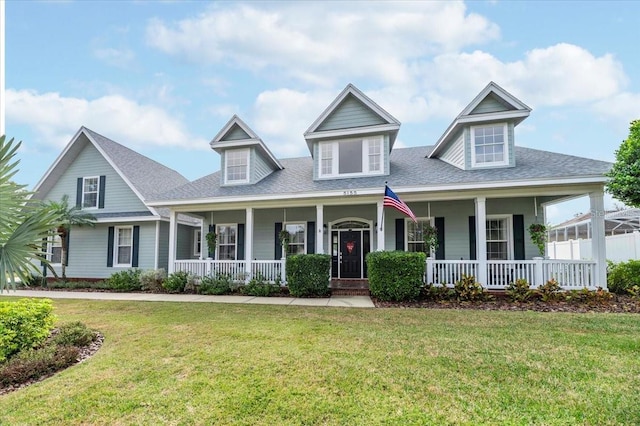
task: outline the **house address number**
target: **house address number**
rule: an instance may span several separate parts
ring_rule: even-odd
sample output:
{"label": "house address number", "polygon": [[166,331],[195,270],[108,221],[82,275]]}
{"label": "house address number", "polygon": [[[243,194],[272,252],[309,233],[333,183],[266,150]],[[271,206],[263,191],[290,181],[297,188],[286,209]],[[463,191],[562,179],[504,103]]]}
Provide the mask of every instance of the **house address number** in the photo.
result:
{"label": "house address number", "polygon": [[348,196],[358,195],[356,190],[345,190],[344,192],[343,190],[343,195]]}

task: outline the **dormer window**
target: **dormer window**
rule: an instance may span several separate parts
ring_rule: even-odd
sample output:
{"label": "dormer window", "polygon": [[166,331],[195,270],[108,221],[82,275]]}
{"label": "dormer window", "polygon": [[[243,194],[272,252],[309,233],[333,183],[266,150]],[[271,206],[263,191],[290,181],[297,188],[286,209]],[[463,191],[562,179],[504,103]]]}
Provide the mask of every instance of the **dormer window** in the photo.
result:
{"label": "dormer window", "polygon": [[249,182],[249,157],[250,149],[234,149],[225,151],[225,183],[230,184],[245,183]]}
{"label": "dormer window", "polygon": [[381,135],[372,137],[360,138],[353,138],[335,141],[327,141],[319,143],[320,162],[319,172],[319,177],[347,177],[378,174],[383,174],[382,159],[383,140]]}
{"label": "dormer window", "polygon": [[509,164],[509,149],[507,139],[507,123],[496,124],[471,127],[471,137],[472,147],[471,151],[472,157],[472,167],[484,167]]}

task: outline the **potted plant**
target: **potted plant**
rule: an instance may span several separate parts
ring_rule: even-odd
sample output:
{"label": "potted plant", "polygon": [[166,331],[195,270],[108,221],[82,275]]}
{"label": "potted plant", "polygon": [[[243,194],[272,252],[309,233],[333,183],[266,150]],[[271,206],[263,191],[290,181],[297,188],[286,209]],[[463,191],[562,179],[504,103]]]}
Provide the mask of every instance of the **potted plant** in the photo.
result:
{"label": "potted plant", "polygon": [[534,223],[529,226],[529,233],[532,241],[536,246],[539,250],[540,256],[544,256],[546,245],[548,238],[548,230],[547,226],[543,224]]}
{"label": "potted plant", "polygon": [[217,235],[215,232],[211,231],[207,233],[205,237],[207,242],[208,252],[209,254],[213,255],[215,252],[217,241]]}
{"label": "potted plant", "polygon": [[423,230],[423,239],[425,246],[425,252],[429,257],[432,252],[438,248],[438,240],[437,229],[429,224],[425,224]]}
{"label": "potted plant", "polygon": [[291,234],[285,229],[282,229],[279,233],[279,239],[285,253],[286,253],[286,247],[287,247],[289,243],[291,238]]}

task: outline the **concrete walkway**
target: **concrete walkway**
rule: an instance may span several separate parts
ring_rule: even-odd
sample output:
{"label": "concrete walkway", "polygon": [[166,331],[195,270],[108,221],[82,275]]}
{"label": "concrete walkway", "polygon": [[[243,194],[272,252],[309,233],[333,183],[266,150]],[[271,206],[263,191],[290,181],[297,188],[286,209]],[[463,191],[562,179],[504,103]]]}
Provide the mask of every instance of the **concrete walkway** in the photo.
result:
{"label": "concrete walkway", "polygon": [[214,296],[191,294],[166,294],[144,293],[127,293],[64,291],[46,291],[24,290],[15,290],[3,291],[0,296],[31,297],[57,299],[113,300],[144,301],[185,302],[198,302],[221,303],[279,305],[308,306],[350,307],[361,308],[375,308],[369,296],[336,296],[328,298],[305,298],[283,297],[259,297],[236,295]]}

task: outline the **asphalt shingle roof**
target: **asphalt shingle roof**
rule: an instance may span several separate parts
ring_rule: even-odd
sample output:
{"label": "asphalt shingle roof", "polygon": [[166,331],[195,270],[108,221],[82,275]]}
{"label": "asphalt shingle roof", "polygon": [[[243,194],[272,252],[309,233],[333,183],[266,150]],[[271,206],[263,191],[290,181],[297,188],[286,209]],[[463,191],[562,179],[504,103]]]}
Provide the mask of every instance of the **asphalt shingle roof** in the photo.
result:
{"label": "asphalt shingle roof", "polygon": [[154,201],[161,201],[277,194],[311,193],[317,191],[377,188],[383,188],[386,181],[391,187],[414,186],[435,186],[479,183],[522,181],[540,179],[592,177],[600,177],[611,168],[611,163],[580,157],[521,147],[515,147],[516,167],[499,168],[475,170],[461,170],[439,159],[424,157],[433,149],[432,145],[422,147],[398,148],[393,150],[390,157],[390,174],[386,176],[364,177],[344,179],[313,180],[313,165],[311,157],[286,159],[280,160],[285,170],[278,170],[254,185],[221,186],[220,170],[189,183],[174,188],[154,198]]}

